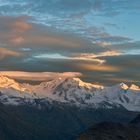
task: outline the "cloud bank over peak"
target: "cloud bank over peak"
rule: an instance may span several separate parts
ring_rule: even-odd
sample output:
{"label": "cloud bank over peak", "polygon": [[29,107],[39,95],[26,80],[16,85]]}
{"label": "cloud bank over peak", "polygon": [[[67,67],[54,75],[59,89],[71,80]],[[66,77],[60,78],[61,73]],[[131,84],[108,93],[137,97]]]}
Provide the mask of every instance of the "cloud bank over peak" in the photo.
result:
{"label": "cloud bank over peak", "polygon": [[61,73],[55,72],[33,72],[17,71],[1,71],[0,74],[0,76],[5,76],[18,80],[34,81],[46,81],[51,80],[57,78],[66,78],[81,77],[82,75],[82,74],[78,72],[65,72]]}

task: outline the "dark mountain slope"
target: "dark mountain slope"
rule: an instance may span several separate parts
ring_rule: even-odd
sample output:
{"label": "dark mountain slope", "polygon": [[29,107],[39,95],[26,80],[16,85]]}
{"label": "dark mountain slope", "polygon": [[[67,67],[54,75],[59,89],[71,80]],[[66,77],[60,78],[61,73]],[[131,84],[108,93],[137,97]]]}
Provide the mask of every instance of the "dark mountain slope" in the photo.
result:
{"label": "dark mountain slope", "polygon": [[130,122],[136,124],[140,125],[140,113],[135,119]]}
{"label": "dark mountain slope", "polygon": [[69,106],[65,104],[60,104],[54,103],[51,105],[44,105],[43,104],[44,108],[40,108],[34,107],[28,105],[20,106],[12,106],[0,105],[0,140],[47,140],[45,139],[52,140],[75,140],[79,133],[80,133],[88,128],[93,124],[100,122],[110,120],[108,121],[119,122],[128,122],[133,119],[136,115],[138,113],[132,112],[130,112],[126,110],[116,110],[118,109],[112,110],[96,110],[88,108],[79,109],[79,107],[73,106]]}
{"label": "dark mountain slope", "polygon": [[32,139],[34,138],[34,136],[32,132],[33,130],[32,126],[23,120],[19,118],[18,117],[15,111],[14,112],[9,110],[4,110],[6,109],[1,103],[0,105],[0,139],[3,140],[17,140],[21,139],[28,140],[29,138]]}
{"label": "dark mountain slope", "polygon": [[140,140],[140,115],[139,115],[132,121],[130,122],[132,123],[119,123],[105,122],[97,124],[92,127],[80,135],[78,139],[76,140]]}

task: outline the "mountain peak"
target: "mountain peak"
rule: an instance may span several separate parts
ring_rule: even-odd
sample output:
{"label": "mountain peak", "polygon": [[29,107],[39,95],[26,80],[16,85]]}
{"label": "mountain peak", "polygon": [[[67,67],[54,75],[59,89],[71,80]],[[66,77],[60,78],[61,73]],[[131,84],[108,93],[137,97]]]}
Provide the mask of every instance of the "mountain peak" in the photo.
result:
{"label": "mountain peak", "polygon": [[24,89],[19,83],[12,79],[7,77],[7,76],[0,75],[0,88],[12,88],[19,91],[25,91],[25,87]]}
{"label": "mountain peak", "polygon": [[80,86],[81,87],[85,87],[89,89],[94,88],[98,89],[102,89],[105,88],[101,85],[94,84],[82,81],[80,78],[66,78],[69,82],[74,83]]}
{"label": "mountain peak", "polygon": [[129,89],[128,85],[124,83],[122,83],[121,82],[120,87],[125,90]]}
{"label": "mountain peak", "polygon": [[0,75],[0,86],[12,83],[16,83],[15,80],[14,80],[2,75]]}
{"label": "mountain peak", "polygon": [[130,87],[131,90],[140,91],[140,87],[136,85],[132,84]]}

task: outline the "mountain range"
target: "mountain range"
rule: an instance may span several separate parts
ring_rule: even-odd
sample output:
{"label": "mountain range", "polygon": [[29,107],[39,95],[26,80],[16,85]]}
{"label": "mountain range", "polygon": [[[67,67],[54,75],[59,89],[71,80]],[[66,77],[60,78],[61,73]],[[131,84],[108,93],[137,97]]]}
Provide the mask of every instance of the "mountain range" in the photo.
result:
{"label": "mountain range", "polygon": [[78,78],[57,78],[50,81],[44,82],[38,85],[24,84],[19,83],[14,80],[4,76],[0,76],[0,102],[4,104],[18,105],[26,103],[29,103],[34,105],[36,104],[36,100],[45,102],[52,102],[54,101],[60,103],[82,107],[99,108],[108,108],[108,109],[116,107],[122,107],[130,111],[136,111],[140,112],[140,89],[138,86],[134,85],[129,86],[123,83],[110,87],[105,87],[101,85],[99,85],[88,83],[82,81]]}
{"label": "mountain range", "polygon": [[5,76],[0,76],[0,132],[1,140],[12,140],[10,139],[19,140],[30,140],[28,139],[36,140],[44,140],[48,139],[53,140],[73,140],[77,138],[80,134],[95,124],[104,122],[108,121],[114,123],[128,123],[136,118],[140,111],[140,89],[138,86],[134,85],[129,86],[123,83],[109,87],[104,86],[90,83],[83,82],[78,78],[66,78],[60,77],[49,81],[45,81],[39,84],[34,85],[25,83],[21,83],[16,81],[15,80]]}

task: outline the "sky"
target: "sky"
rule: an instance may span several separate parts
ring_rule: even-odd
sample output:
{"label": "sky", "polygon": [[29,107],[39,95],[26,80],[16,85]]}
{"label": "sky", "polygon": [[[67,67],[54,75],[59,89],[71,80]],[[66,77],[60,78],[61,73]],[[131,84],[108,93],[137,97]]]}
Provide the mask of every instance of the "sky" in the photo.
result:
{"label": "sky", "polygon": [[106,85],[110,85],[122,82],[127,83],[132,83],[140,85],[140,41],[140,31],[139,27],[140,23],[140,0],[64,0],[0,0],[0,71],[9,71],[40,72],[53,72],[57,74],[59,72],[67,72],[80,73],[80,77],[85,81],[98,83]]}

